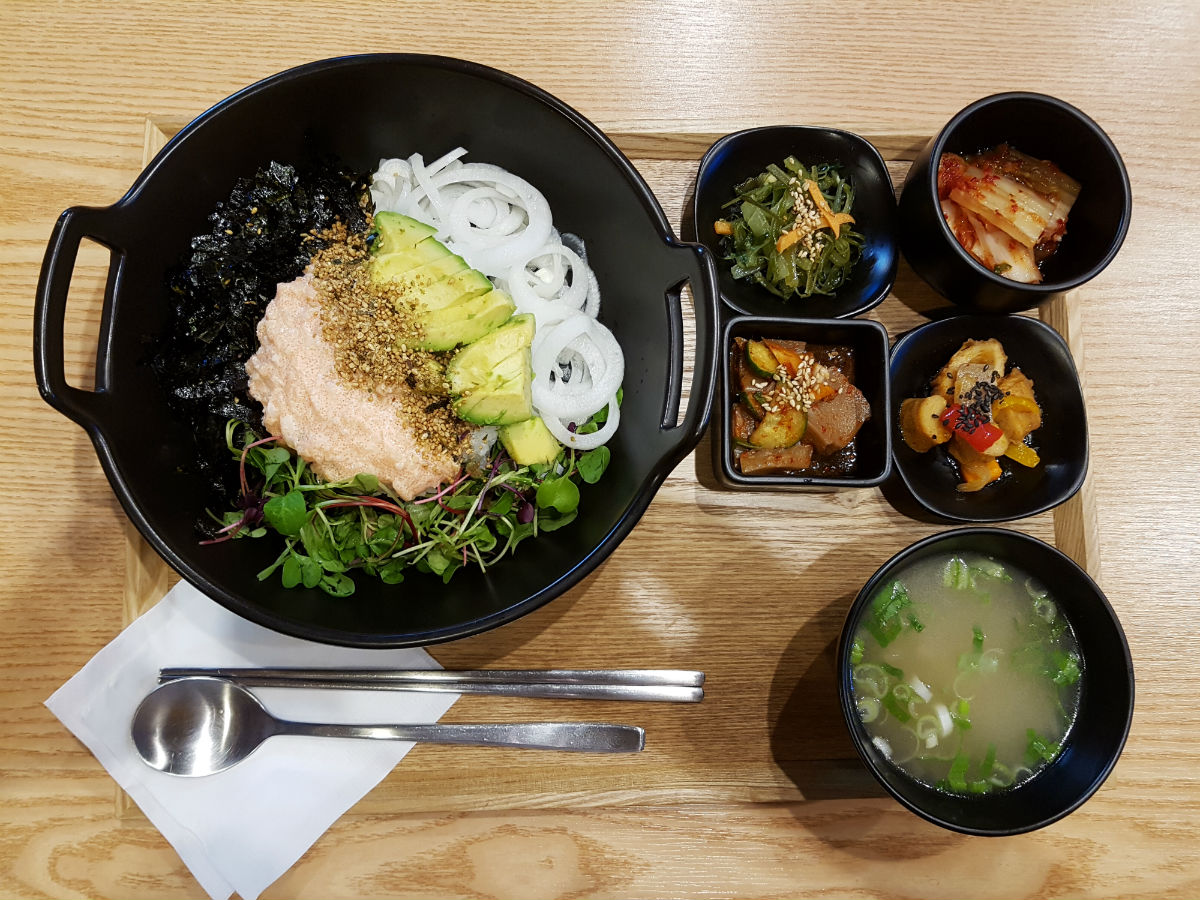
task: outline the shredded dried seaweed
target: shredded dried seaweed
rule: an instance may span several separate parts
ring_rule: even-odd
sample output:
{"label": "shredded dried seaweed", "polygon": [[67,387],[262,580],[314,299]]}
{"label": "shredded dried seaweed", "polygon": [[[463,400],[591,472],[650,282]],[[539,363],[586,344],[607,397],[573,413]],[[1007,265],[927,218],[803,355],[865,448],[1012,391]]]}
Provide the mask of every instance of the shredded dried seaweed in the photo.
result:
{"label": "shredded dried seaweed", "polygon": [[170,397],[170,404],[195,435],[196,453],[187,467],[208,482],[218,509],[237,497],[236,471],[230,467],[225,435],[227,421],[234,419],[254,429],[261,428],[261,408],[248,395],[244,364],[257,348],[256,327],[279,284],[301,276],[313,253],[325,245],[313,235],[340,220],[352,231],[366,230],[366,175],[323,160],[298,169],[275,161],[249,178],[240,179],[227,200],[218,204],[209,218],[210,231],[192,238],[191,251],[168,278],[170,317],[164,333],[152,348],[151,366]]}

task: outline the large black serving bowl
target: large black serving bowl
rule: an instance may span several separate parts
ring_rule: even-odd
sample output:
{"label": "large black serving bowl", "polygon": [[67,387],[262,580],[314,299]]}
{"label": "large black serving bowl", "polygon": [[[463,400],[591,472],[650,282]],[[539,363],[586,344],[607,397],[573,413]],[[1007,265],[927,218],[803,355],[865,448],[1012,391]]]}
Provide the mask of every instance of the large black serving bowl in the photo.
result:
{"label": "large black serving bowl", "polygon": [[[513,620],[565,592],[596,568],[632,530],[667,474],[694,446],[706,426],[712,397],[716,350],[716,274],[708,250],[676,241],[662,209],[628,160],[595,126],[551,95],[514,77],[470,62],[416,55],[374,55],[325,60],[283,72],[231,96],[196,119],[163,149],[119,202],[107,208],[71,208],[57,222],[43,264],[36,305],[35,370],[42,397],[89,432],[106,475],[126,512],[152,546],[185,578],[226,607],[252,621],[291,635],[350,646],[395,647],[440,642],[480,632]],[[210,501],[201,483],[179,469],[193,455],[190,432],[172,413],[147,364],[147,346],[165,327],[169,305],[164,279],[236,181],[272,161],[301,162],[305,152],[330,153],[367,172],[382,158],[421,153],[430,160],[461,144],[474,160],[502,165],[545,193],[557,228],[583,236],[603,294],[601,317],[623,347],[626,368],[621,428],[611,444],[612,462],[600,485],[584,488],[577,521],[531,542],[487,572],[460,570],[450,583],[415,573],[394,587],[360,576],[355,595],[340,599],[255,578],[280,550],[265,539],[200,547],[193,523]],[[87,236],[112,249],[93,393],[68,386],[63,375],[63,322],[69,283],[79,243]],[[695,300],[696,344],[690,399],[684,419],[676,425],[684,366],[681,285],[690,281]]]}
{"label": "large black serving bowl", "polygon": [[[1015,531],[980,527],[951,530],[919,541],[887,560],[863,587],[849,609],[838,645],[837,666],[840,704],[852,740],[863,762],[886,790],[912,812],[947,829],[980,836],[1014,835],[1044,827],[1073,812],[1095,793],[1110,774],[1123,749],[1131,724],[1134,706],[1134,671],[1127,640],[1116,615],[1098,585],[1068,557],[1047,543]],[[1017,568],[1046,585],[1077,639],[1081,660],[1081,693],[1075,722],[1065,738],[1061,753],[1043,770],[1014,789],[982,795],[956,796],[914,780],[885,758],[874,744],[857,714],[849,656],[855,632],[877,591],[908,565],[927,558],[962,553],[980,553]]]}

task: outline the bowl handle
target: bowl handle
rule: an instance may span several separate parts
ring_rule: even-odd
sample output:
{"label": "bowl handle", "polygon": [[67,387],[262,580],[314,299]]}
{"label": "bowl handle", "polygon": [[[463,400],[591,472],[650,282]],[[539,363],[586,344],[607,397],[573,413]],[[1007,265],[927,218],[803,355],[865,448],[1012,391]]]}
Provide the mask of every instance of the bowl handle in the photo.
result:
{"label": "bowl handle", "polygon": [[[34,368],[39,391],[49,405],[90,431],[98,429],[100,414],[107,401],[107,362],[112,310],[112,300],[124,257],[113,238],[117,221],[113,208],[73,207],[62,213],[55,225],[43,261],[36,293],[34,331]],[[86,237],[95,240],[108,248],[112,253],[106,288],[95,369],[96,391],[87,391],[71,386],[66,382],[64,362],[64,326],[69,288],[81,240]]]}
{"label": "bowl handle", "polygon": [[[665,450],[676,463],[696,445],[708,424],[714,391],[718,348],[717,318],[718,302],[717,270],[710,250],[702,244],[673,241],[668,241],[669,249],[663,271],[669,314],[669,366],[665,404],[660,430],[669,445]],[[676,423],[681,400],[684,359],[684,341],[682,311],[682,286],[690,283],[693,300],[695,324],[695,351],[689,401],[683,421]]]}

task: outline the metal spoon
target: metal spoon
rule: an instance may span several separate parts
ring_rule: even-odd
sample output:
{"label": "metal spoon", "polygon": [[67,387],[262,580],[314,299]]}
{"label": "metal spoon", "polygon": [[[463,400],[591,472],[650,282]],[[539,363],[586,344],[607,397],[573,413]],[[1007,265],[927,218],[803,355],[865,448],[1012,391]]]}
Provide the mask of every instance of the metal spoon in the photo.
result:
{"label": "metal spoon", "polygon": [[150,693],[139,706],[133,718],[131,732],[134,745],[142,759],[153,768],[173,775],[200,776],[221,772],[246,758],[267,739],[276,735],[302,735],[515,747],[557,750],[619,753],[643,750],[644,730],[633,726],[592,723],[341,725],[294,722],[274,718],[251,692],[229,681],[215,678],[186,678],[164,684]]}

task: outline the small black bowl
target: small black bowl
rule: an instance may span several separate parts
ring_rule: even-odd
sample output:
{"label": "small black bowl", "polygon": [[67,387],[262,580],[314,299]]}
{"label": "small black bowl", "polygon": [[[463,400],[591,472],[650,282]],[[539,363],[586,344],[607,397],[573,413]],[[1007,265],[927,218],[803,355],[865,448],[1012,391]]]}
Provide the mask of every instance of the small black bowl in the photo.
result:
{"label": "small black bowl", "polygon": [[[711,146],[700,163],[694,190],[694,239],[710,247],[718,259],[719,287],[724,301],[742,314],[763,316],[793,316],[813,319],[854,317],[878,305],[887,296],[895,279],[898,261],[895,193],[881,154],[867,141],[854,133],[828,128],[800,126],[774,126],[746,130],[727,135]],[[765,171],[769,163],[780,165],[790,154],[806,165],[832,162],[839,163],[856,192],[851,210],[856,222],[854,227],[866,238],[863,254],[836,295],[783,300],[757,284],[733,279],[718,236],[711,230],[715,221],[729,215],[722,205],[733,199],[737,185]]]}
{"label": "small black bowl", "polygon": [[[1134,671],[1128,644],[1119,621],[1102,591],[1084,571],[1053,546],[1018,532],[993,528],[964,528],[935,535],[913,544],[888,560],[866,583],[850,607],[839,639],[837,659],[838,689],[843,716],[860,757],[880,784],[905,807],[934,824],[963,833],[982,836],[1014,835],[1045,827],[1077,809],[1100,787],[1118,761],[1130,728],[1134,705]],[[922,784],[885,759],[871,741],[856,711],[848,653],[860,619],[878,588],[888,582],[902,566],[933,556],[963,552],[981,553],[1015,565],[1046,585],[1075,634],[1081,654],[1083,675],[1078,713],[1059,756],[1042,772],[1010,791],[966,797],[956,796]]]}
{"label": "small black bowl", "polygon": [[[723,327],[714,425],[719,431],[712,439],[714,472],[719,483],[726,488],[739,490],[811,491],[816,492],[877,486],[887,479],[891,471],[891,408],[888,372],[888,336],[885,328],[874,320],[840,319],[810,319],[742,316],[730,319]],[[772,338],[804,341],[808,344],[849,346],[853,351],[854,365],[853,381],[871,405],[871,416],[863,425],[855,439],[857,463],[853,471],[844,475],[743,475],[734,462],[730,412],[736,399],[730,364],[731,343],[735,337],[753,339]]]}
{"label": "small black bowl", "polygon": [[[1115,257],[1128,231],[1132,203],[1130,181],[1121,157],[1106,133],[1083,112],[1056,98],[1040,94],[1013,92],[985,97],[962,110],[921,150],[907,176],[899,203],[900,245],[908,264],[938,292],[956,305],[987,313],[1010,313],[1028,309],[1060,296],[1097,276]],[[956,240],[942,213],[938,199],[937,168],[943,152],[978,152],[1006,142],[1019,151],[1050,161],[1081,183],[1081,192],[1067,219],[1067,232],[1058,251],[1043,264],[1044,282],[1035,285],[1019,283],[995,274],[973,258]]]}
{"label": "small black bowl", "polygon": [[[1055,330],[1033,318],[1024,316],[997,317],[980,315],[955,317],[923,325],[899,337],[891,353],[891,392],[896,410],[890,423],[896,472],[907,491],[935,520],[966,523],[992,523],[1019,519],[1045,512],[1067,500],[1079,490],[1086,475],[1089,453],[1085,407],[1080,382],[1069,348]],[[1034,383],[1034,392],[1043,411],[1043,424],[1031,437],[1042,462],[1035,468],[1027,468],[1007,459],[1001,462],[1007,473],[997,482],[971,494],[957,491],[958,469],[943,445],[921,454],[911,449],[899,434],[899,408],[904,399],[928,395],[930,381],[966,340],[996,338],[1004,345],[1010,367],[1019,367]]]}

